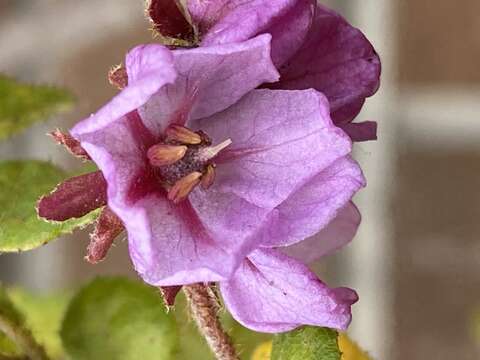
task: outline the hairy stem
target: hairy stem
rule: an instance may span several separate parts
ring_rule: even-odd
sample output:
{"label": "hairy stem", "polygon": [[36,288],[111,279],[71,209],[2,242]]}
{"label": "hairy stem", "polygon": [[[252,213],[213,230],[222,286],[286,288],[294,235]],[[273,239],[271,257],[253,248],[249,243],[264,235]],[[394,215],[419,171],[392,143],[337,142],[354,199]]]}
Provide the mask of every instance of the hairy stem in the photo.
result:
{"label": "hairy stem", "polygon": [[229,336],[224,330],[218,316],[219,306],[216,297],[212,290],[208,285],[200,284],[194,284],[192,285],[184,286],[183,289],[189,304],[191,313],[200,331],[206,340],[210,348],[218,360],[240,360]]}
{"label": "hairy stem", "polygon": [[33,337],[30,331],[26,329],[22,326],[17,323],[4,314],[0,312],[0,332],[4,333],[7,337],[13,341],[24,353],[28,359],[35,360],[48,360],[48,356],[42,346],[37,343]]}

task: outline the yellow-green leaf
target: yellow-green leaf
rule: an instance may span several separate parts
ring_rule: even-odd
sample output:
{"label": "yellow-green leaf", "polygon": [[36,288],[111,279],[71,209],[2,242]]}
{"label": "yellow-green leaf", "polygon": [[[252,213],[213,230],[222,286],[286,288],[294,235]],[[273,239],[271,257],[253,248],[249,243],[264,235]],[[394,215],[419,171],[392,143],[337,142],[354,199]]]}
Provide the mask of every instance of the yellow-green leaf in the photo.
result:
{"label": "yellow-green leaf", "polygon": [[65,90],[50,86],[22,84],[10,78],[0,75],[0,140],[4,139],[30,126],[37,121],[45,121],[52,115],[57,112],[68,110],[73,103],[73,96]]}
{"label": "yellow-green leaf", "polygon": [[331,329],[316,327],[312,327],[306,326],[287,333],[276,335],[274,339],[271,359],[274,360],[340,360],[341,356],[337,341],[337,332]]}
{"label": "yellow-green leaf", "polygon": [[56,185],[68,177],[66,173],[48,162],[38,161],[2,161],[0,165],[0,252],[16,252],[34,249],[64,234],[71,233],[75,228],[87,225],[95,220],[98,215],[98,211],[94,211],[79,219],[74,219],[59,223],[50,223],[38,218],[36,212],[36,204],[40,196],[51,191]]}

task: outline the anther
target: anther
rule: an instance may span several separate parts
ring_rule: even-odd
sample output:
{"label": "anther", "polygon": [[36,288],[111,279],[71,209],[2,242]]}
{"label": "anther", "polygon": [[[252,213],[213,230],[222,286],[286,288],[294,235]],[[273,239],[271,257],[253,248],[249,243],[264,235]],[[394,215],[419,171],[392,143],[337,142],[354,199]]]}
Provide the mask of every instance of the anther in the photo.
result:
{"label": "anther", "polygon": [[215,179],[215,168],[214,164],[209,164],[206,169],[206,170],[201,179],[201,187],[205,190],[211,187]]}
{"label": "anther", "polygon": [[151,165],[159,167],[162,166],[171,165],[182,159],[185,155],[186,151],[188,150],[187,146],[180,146],[163,144],[158,144],[149,148],[147,152],[147,156]]}
{"label": "anther", "polygon": [[180,179],[172,186],[167,195],[168,199],[172,201],[176,204],[187,198],[191,191],[200,183],[200,178],[204,175],[200,172],[196,171],[187,175]]}
{"label": "anther", "polygon": [[166,141],[175,141],[183,144],[192,145],[197,145],[201,143],[202,139],[200,135],[185,127],[178,125],[170,125],[165,131],[166,137]]}

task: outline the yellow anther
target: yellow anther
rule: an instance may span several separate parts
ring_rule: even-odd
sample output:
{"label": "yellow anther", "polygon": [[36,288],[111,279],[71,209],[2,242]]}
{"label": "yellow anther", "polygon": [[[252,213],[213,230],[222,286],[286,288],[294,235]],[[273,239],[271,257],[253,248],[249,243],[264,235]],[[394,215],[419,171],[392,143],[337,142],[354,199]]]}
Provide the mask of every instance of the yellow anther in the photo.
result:
{"label": "yellow anther", "polygon": [[187,198],[191,191],[198,185],[203,174],[201,172],[195,171],[185,176],[177,181],[170,189],[167,196],[169,200],[173,201],[176,204]]}
{"label": "yellow anther", "polygon": [[147,156],[151,165],[159,167],[173,164],[182,159],[188,149],[187,147],[182,145],[178,146],[174,145],[158,144],[149,148],[147,152]]}
{"label": "yellow anther", "polygon": [[167,141],[175,141],[183,144],[192,145],[196,145],[201,143],[202,139],[200,135],[185,127],[178,125],[170,125],[165,131]]}

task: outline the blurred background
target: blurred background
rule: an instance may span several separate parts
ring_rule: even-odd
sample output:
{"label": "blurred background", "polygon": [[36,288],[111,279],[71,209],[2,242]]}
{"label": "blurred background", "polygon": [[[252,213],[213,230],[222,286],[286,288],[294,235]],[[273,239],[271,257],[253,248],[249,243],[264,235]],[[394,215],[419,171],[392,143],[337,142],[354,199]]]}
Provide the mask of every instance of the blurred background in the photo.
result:
{"label": "blurred background", "polygon": [[[321,264],[320,269],[332,285],[347,285],[358,290],[361,300],[354,308],[354,318],[350,332],[376,359],[410,360],[433,359],[480,359],[480,334],[475,332],[474,319],[480,308],[480,60],[480,1],[464,0],[458,2],[419,0],[329,0],[328,4],[339,11],[366,34],[381,55],[383,66],[382,85],[378,94],[368,101],[359,119],[379,121],[379,141],[356,144],[355,155],[363,167],[370,185],[356,199],[364,218],[360,231],[353,243]],[[0,157],[49,159],[70,170],[80,164],[44,135],[57,125],[66,129],[95,110],[116,92],[106,81],[106,73],[112,65],[121,62],[126,51],[136,44],[153,41],[143,14],[143,2],[139,0],[0,0],[0,71],[25,81],[54,84],[72,89],[78,99],[77,107],[69,115],[52,119],[0,145]],[[100,274],[122,274],[131,272],[125,239],[118,241],[105,262],[96,266],[87,265],[83,258],[88,239],[87,232],[80,232],[32,252],[0,256],[0,281],[40,291],[68,288]]]}

